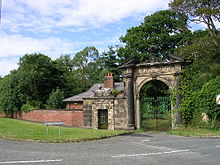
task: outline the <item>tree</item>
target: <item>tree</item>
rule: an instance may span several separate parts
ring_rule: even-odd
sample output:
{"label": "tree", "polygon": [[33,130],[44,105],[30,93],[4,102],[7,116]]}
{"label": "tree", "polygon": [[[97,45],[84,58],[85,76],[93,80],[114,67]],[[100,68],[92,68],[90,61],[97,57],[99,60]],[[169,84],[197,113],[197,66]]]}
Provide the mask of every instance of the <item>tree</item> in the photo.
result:
{"label": "tree", "polygon": [[94,47],[87,47],[85,48],[81,51],[75,54],[74,59],[73,57],[73,61],[74,67],[82,71],[82,73],[86,70],[86,66],[87,67],[89,63],[94,62],[99,58],[99,54],[98,50]]}
{"label": "tree", "polygon": [[[181,90],[180,90],[182,98],[181,101],[181,105],[180,109],[184,120],[184,124],[188,125],[193,124],[194,126],[198,125],[200,128],[201,124],[201,115],[202,111],[208,114],[213,120],[214,117],[209,113],[213,111],[212,106],[207,106],[205,111],[200,104],[202,100],[207,99],[207,96],[210,96],[211,93],[206,96],[202,96],[203,95],[202,88],[208,88],[208,84],[212,85],[210,89],[216,88],[214,83],[207,83],[210,82],[218,76],[220,75],[220,44],[215,44],[220,42],[220,38],[212,36],[205,35],[207,36],[200,37],[191,41],[191,45],[179,48],[179,49],[176,53],[180,56],[185,58],[189,58],[193,60],[193,62],[188,69],[184,71],[181,77]],[[198,95],[201,95],[201,97],[198,98]],[[203,104],[205,105],[207,100]],[[212,91],[217,91],[216,89]],[[213,97],[209,99],[213,99],[214,95]]]}
{"label": "tree", "polygon": [[58,68],[64,72],[69,72],[73,71],[73,62],[70,55],[61,55],[59,58],[54,61],[55,65],[57,65]]}
{"label": "tree", "polygon": [[120,69],[118,67],[122,62],[122,60],[120,56],[119,58],[119,54],[118,52],[120,48],[119,46],[109,46],[107,51],[105,51],[102,53],[100,58],[99,59],[100,62],[103,69],[103,74],[99,75],[102,77],[100,77],[102,80],[105,74],[110,72],[113,73],[114,76],[114,80],[117,81],[121,81],[121,74],[122,74]]}
{"label": "tree", "polygon": [[186,36],[190,35],[190,31],[188,30],[187,25],[188,17],[184,14],[179,13],[175,11],[169,10],[164,10],[155,13],[149,16],[146,16],[143,23],[139,27],[134,27],[128,30],[127,31],[126,35],[120,38],[125,45],[119,52],[121,56],[127,58],[135,56],[139,56],[143,60],[149,57],[149,50],[154,48],[153,53],[157,56],[162,58],[166,58],[166,55],[174,52],[174,49],[178,47],[184,45],[183,40]]}
{"label": "tree", "polygon": [[192,41],[192,44],[184,47],[180,48],[177,52],[178,55],[184,58],[192,59],[194,61],[193,62],[188,73],[193,75],[193,78],[194,86],[199,89],[201,88],[203,84],[219,75],[220,75],[220,44],[215,45],[217,44],[215,43],[220,43],[220,38],[209,36],[205,36]]}
{"label": "tree", "polygon": [[218,121],[214,127],[216,127],[217,126],[219,121],[220,121],[220,105],[219,107],[216,103],[216,97],[220,92],[220,76],[217,76],[216,78],[209,81],[204,85],[203,86],[199,93],[198,92],[198,97],[197,108],[200,109],[200,112],[205,112],[208,116],[210,120],[216,121],[216,120]]}
{"label": "tree", "polygon": [[215,22],[215,21],[220,22],[220,1],[218,0],[173,0],[169,5],[173,10],[186,14],[189,16],[193,17],[192,18],[191,20],[195,22],[201,22],[206,24],[208,29],[209,29],[211,35],[215,36],[219,34],[219,32],[216,27]]}
{"label": "tree", "polygon": [[164,83],[160,81],[156,80],[151,80],[153,81],[150,81],[144,85],[141,89],[140,97],[142,98],[149,97],[153,97],[155,98],[164,96],[168,96],[170,94],[168,90],[169,89],[167,85]]}
{"label": "tree", "polygon": [[39,108],[44,108],[44,104],[46,104],[46,100],[47,100],[49,95],[52,91],[58,87],[62,87],[63,81],[63,71],[59,70],[54,63],[49,57],[42,54],[26,54],[26,55],[21,58],[20,58],[18,71],[20,75],[19,80],[18,89],[19,87],[19,93],[22,93],[22,100],[24,100],[27,102],[25,103],[34,101],[39,103]]}
{"label": "tree", "polygon": [[3,78],[1,81],[0,88],[0,106],[1,112],[4,112],[8,117],[12,117],[14,111],[19,111],[22,106],[23,102],[24,103],[22,99],[22,95],[23,94],[19,93],[18,83],[19,85],[19,73],[15,70],[13,71],[11,71],[11,73]]}
{"label": "tree", "polygon": [[49,97],[47,101],[48,107],[48,108],[52,109],[56,109],[59,108],[59,109],[63,107],[63,103],[62,101],[64,98],[64,92],[62,91],[58,88],[55,90],[57,91],[53,90]]}
{"label": "tree", "polygon": [[99,80],[99,73],[100,73],[102,69],[99,62],[99,54],[98,50],[94,47],[86,47],[81,51],[75,54],[75,55],[72,61],[73,63],[74,70],[73,71],[78,80],[79,84],[80,82],[81,92],[82,92],[86,90]]}

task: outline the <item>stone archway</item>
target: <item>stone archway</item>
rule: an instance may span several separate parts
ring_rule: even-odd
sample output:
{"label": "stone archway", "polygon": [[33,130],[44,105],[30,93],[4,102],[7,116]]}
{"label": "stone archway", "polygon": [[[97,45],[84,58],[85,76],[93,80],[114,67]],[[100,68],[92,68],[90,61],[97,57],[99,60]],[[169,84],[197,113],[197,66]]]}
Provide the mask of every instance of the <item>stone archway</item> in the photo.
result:
{"label": "stone archway", "polygon": [[[174,89],[178,89],[179,87],[180,80],[178,75],[181,73],[182,69],[190,63],[190,61],[178,57],[170,56],[170,61],[158,62],[150,62],[138,63],[138,58],[133,58],[127,61],[121,66],[118,68],[121,68],[125,85],[125,95],[126,93],[128,108],[127,106],[128,116],[128,128],[133,129],[133,128],[140,129],[140,92],[143,85],[148,82],[152,80],[159,80],[166,84],[172,92]],[[174,111],[172,119],[172,128],[178,127],[180,123],[181,119],[180,113],[178,109],[180,102],[180,97],[178,93],[176,96],[176,102],[172,109]]]}
{"label": "stone archway", "polygon": [[146,81],[145,83],[138,92],[140,97],[139,98],[140,106],[139,104],[140,110],[140,128],[141,128],[147,131],[166,131],[170,129],[171,127],[172,116],[171,113],[171,101],[172,101],[171,97],[172,91],[172,87],[171,87],[162,81],[157,79],[158,80],[154,80]]}
{"label": "stone archway", "polygon": [[140,94],[141,88],[147,83],[153,80],[158,80],[162,82],[168,86],[171,91],[173,88],[174,88],[172,83],[167,80],[163,78],[157,77],[159,78],[153,79],[152,77],[144,80],[141,81],[143,82],[140,82],[137,88],[137,92],[135,93]]}

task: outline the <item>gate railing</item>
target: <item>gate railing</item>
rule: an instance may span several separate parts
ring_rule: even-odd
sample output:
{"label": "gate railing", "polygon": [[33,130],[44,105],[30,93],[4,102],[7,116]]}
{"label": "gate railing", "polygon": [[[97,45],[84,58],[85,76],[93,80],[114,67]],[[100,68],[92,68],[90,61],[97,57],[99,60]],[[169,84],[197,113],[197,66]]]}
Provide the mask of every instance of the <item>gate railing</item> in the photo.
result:
{"label": "gate railing", "polygon": [[141,99],[142,106],[141,109],[141,116],[142,120],[150,119],[155,120],[155,127],[156,131],[157,129],[158,120],[163,120],[161,119],[170,120],[171,114],[170,112],[171,108],[171,98],[169,97],[158,97],[154,98],[150,97],[145,97]]}

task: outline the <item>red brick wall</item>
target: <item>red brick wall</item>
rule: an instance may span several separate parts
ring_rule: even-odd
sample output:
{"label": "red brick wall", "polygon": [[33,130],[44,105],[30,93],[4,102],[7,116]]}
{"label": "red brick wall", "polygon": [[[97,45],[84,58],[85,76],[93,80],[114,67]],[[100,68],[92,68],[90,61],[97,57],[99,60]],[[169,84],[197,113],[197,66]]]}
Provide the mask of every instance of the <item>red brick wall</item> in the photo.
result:
{"label": "red brick wall", "polygon": [[34,110],[27,113],[21,112],[14,113],[13,118],[17,118],[17,119],[34,121],[41,122],[60,122],[60,121],[64,122],[64,125],[67,126],[83,128],[84,127],[83,120],[83,111],[75,110],[38,110]]}
{"label": "red brick wall", "polygon": [[66,109],[72,109],[83,110],[83,102],[79,102],[77,103],[67,103],[66,105]]}
{"label": "red brick wall", "polygon": [[0,112],[0,117],[5,117],[5,114],[1,113]]}

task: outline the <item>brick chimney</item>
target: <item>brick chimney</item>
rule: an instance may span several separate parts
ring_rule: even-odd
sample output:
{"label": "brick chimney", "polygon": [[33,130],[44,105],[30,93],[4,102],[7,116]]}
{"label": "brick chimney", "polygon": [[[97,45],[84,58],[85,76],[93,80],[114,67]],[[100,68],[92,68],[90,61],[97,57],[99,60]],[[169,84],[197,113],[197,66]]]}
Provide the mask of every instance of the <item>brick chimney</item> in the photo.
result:
{"label": "brick chimney", "polygon": [[111,73],[107,73],[104,79],[104,83],[103,87],[105,88],[109,88],[113,89],[114,85],[113,74]]}

